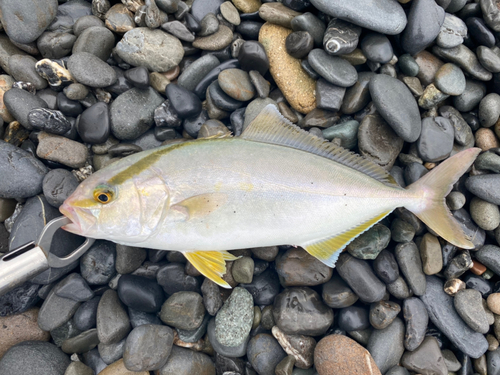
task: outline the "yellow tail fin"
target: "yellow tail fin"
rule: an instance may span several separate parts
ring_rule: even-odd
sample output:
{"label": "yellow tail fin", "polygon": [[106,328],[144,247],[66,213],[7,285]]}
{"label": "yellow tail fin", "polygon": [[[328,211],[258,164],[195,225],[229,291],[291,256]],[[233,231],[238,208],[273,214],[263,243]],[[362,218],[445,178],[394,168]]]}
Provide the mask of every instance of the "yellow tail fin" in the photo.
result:
{"label": "yellow tail fin", "polygon": [[459,224],[453,217],[445,202],[445,198],[451,190],[453,185],[467,170],[471,166],[481,149],[477,148],[471,148],[458,153],[443,162],[416,182],[410,185],[407,189],[416,196],[421,197],[414,205],[410,205],[406,207],[441,237],[452,244],[461,248],[468,249],[474,248],[473,244],[464,234]]}

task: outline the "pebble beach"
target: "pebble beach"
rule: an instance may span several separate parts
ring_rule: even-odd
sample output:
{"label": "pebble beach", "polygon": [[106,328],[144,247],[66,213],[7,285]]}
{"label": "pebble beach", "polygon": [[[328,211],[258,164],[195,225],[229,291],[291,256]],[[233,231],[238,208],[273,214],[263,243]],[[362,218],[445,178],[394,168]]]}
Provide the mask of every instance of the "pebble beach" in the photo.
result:
{"label": "pebble beach", "polygon": [[[239,136],[266,105],[274,105],[287,120],[315,136],[359,154],[388,171],[401,187],[407,187],[454,154],[476,146],[482,150],[470,170],[458,180],[446,199],[447,206],[475,247],[467,251],[446,242],[409,211],[401,207],[348,244],[333,269],[293,244],[229,251],[239,259],[228,262],[224,279],[232,288],[226,290],[200,274],[179,252],[132,247],[98,239],[80,259],[62,268],[50,268],[0,297],[0,375],[500,375],[500,0],[111,0],[0,0],[0,257],[38,238],[47,222],[62,215],[58,209],[79,184],[96,171],[137,152],[194,139]],[[59,229],[54,236],[51,251],[60,258],[70,254],[85,239]]]}

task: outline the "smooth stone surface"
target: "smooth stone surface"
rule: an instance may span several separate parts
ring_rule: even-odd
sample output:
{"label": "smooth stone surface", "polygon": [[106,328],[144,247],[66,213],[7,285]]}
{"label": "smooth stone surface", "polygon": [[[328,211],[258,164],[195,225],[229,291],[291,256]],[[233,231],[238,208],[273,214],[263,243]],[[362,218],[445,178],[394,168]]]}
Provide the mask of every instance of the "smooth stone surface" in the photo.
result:
{"label": "smooth stone surface", "polygon": [[337,271],[342,278],[359,297],[361,301],[369,303],[380,301],[383,297],[386,291],[385,285],[376,277],[368,263],[362,260],[353,257],[346,253],[340,255],[336,265]]}
{"label": "smooth stone surface", "polygon": [[163,266],[157,271],[156,278],[158,283],[164,290],[168,294],[173,294],[180,291],[189,291],[200,292],[200,285],[201,281],[196,277],[188,275],[184,272],[185,265],[181,263],[172,262],[174,263],[169,263]]}
{"label": "smooth stone surface", "polygon": [[342,87],[349,87],[355,84],[358,78],[355,68],[347,61],[339,57],[329,55],[322,49],[313,49],[308,56],[308,62],[315,71],[329,82]]}
{"label": "smooth stone surface", "polygon": [[452,48],[442,48],[438,46],[434,46],[432,50],[438,57],[445,59],[460,66],[464,71],[468,73],[474,78],[483,81],[489,81],[492,77],[492,73],[485,69],[479,62],[476,56],[469,48],[462,44]]}
{"label": "smooth stone surface", "polygon": [[295,367],[303,369],[307,369],[311,367],[313,363],[313,359],[314,349],[316,345],[316,340],[312,337],[301,335],[288,335],[282,332],[277,326],[272,326],[272,334],[278,341],[287,354],[295,359]]}
{"label": "smooth stone surface", "polygon": [[[261,42],[251,40],[245,42],[240,48],[238,56],[238,61],[244,71],[256,70],[263,75],[269,70],[269,62],[265,47]],[[270,32],[267,31],[268,27],[272,27],[267,25],[263,32],[265,36],[266,31],[269,34],[276,30],[287,35],[280,36],[280,45],[284,46],[285,41],[288,34],[287,30],[272,28]]]}
{"label": "smooth stone surface", "polygon": [[276,259],[276,272],[277,272],[283,287],[294,286],[311,286],[323,284],[331,278],[333,272],[331,268],[325,265],[317,259],[305,251],[299,248],[293,248],[286,251]]}
{"label": "smooth stone surface", "polygon": [[67,298],[60,297],[52,290],[42,305],[38,317],[38,324],[41,329],[45,331],[50,331],[60,326],[69,321],[80,305],[80,302]]}
{"label": "smooth stone surface", "polygon": [[111,344],[116,343],[125,338],[131,329],[128,315],[119,299],[118,294],[113,290],[108,289],[103,294],[99,302],[97,311],[96,324],[99,340],[102,344]]}
{"label": "smooth stone surface", "polygon": [[479,291],[472,289],[464,289],[457,292],[454,297],[454,305],[457,312],[467,324],[471,328],[475,331],[484,334],[489,331],[489,326],[487,316],[482,306],[482,297]]}
{"label": "smooth stone surface", "polygon": [[222,90],[228,95],[234,99],[241,101],[247,101],[253,98],[255,94],[255,90],[253,86],[250,81],[248,73],[240,69],[226,69],[219,74],[218,79],[219,84]]}
{"label": "smooth stone surface", "polygon": [[486,352],[488,347],[488,343],[483,335],[470,329],[460,317],[454,308],[452,298],[443,291],[443,284],[441,280],[434,276],[426,276],[427,285],[425,293],[421,298],[429,314],[430,319],[437,328],[441,330],[450,341],[460,350],[472,358],[478,358]]}
{"label": "smooth stone surface", "polygon": [[9,57],[8,62],[10,74],[16,81],[21,81],[28,82],[32,83],[37,90],[43,89],[47,87],[47,81],[42,78],[36,71],[35,66],[37,60],[31,56],[21,55],[13,55]]}
{"label": "smooth stone surface", "polygon": [[107,27],[94,26],[84,29],[78,37],[73,46],[72,53],[87,52],[93,54],[105,62],[110,56],[115,43],[115,36]]}
{"label": "smooth stone surface", "polygon": [[404,142],[393,130],[389,124],[378,114],[371,114],[364,117],[358,129],[358,144],[361,155],[377,164],[387,170],[391,169],[403,146]]}
{"label": "smooth stone surface", "polygon": [[250,293],[244,288],[237,287],[233,291],[222,307],[218,312],[215,319],[215,332],[218,342],[224,346],[235,347],[241,345],[245,340],[249,334],[254,320],[253,299]]}
{"label": "smooth stone surface", "polygon": [[180,86],[173,84],[169,84],[166,88],[166,95],[179,118],[190,118],[195,117],[199,115],[202,109],[201,101],[195,94]]}
{"label": "smooth stone surface", "polygon": [[117,76],[115,71],[105,62],[98,57],[88,52],[78,52],[71,55],[68,61],[68,69],[75,79],[84,85],[96,88],[100,88],[112,85],[117,81]]}
{"label": "smooth stone surface", "polygon": [[[261,29],[259,35],[259,42],[263,45],[268,57],[269,61],[270,72],[285,97],[291,106],[299,112],[306,114],[316,107],[314,92],[315,88],[315,81],[308,76],[301,66],[299,60],[292,57],[286,51],[285,45],[287,37],[292,31],[277,25],[266,23]],[[248,42],[242,45],[238,59],[242,61],[245,55],[249,55],[246,50],[257,51],[259,47],[252,45],[247,46]],[[255,69],[264,74],[262,70],[251,66],[251,70]],[[242,69],[246,70],[243,64]]]}
{"label": "smooth stone surface", "polygon": [[332,374],[341,375],[346,375],[355,373],[362,374],[380,375],[381,371],[377,369],[377,364],[367,350],[353,340],[345,336],[334,334],[322,338],[318,343],[314,351],[314,361],[316,369],[319,375],[328,375]]}
{"label": "smooth stone surface", "polygon": [[339,0],[311,0],[312,5],[321,11],[331,16],[340,18],[371,30],[379,32],[383,34],[394,35],[398,34],[403,31],[407,23],[407,19],[402,7],[397,2],[389,1],[366,1],[355,3],[346,2]]}
{"label": "smooth stone surface", "polygon": [[500,182],[500,174],[491,174],[485,175],[471,176],[466,179],[465,185],[468,191],[469,191],[478,197],[488,202],[498,205],[500,205],[500,194],[496,187]]}
{"label": "smooth stone surface", "polygon": [[463,93],[457,97],[453,98],[453,104],[456,109],[461,112],[466,112],[472,110],[481,100],[485,96],[486,92],[486,88],[484,84],[478,81],[466,79],[466,87]]}
{"label": "smooth stone surface", "polygon": [[422,301],[416,297],[412,297],[404,300],[403,305],[403,314],[406,325],[406,331],[404,341],[404,345],[407,350],[412,351],[419,347],[425,337],[429,319],[427,311]]}
{"label": "smooth stone surface", "polygon": [[86,331],[96,326],[96,321],[97,309],[100,298],[100,296],[95,296],[90,300],[80,305],[80,306],[76,311],[73,317],[74,324],[77,329],[81,331]]}
{"label": "smooth stone surface", "polygon": [[7,177],[0,179],[0,198],[28,198],[40,193],[43,187],[43,180],[48,170],[41,162],[26,151],[0,140],[0,175]]}
{"label": "smooth stone surface", "polygon": [[470,210],[471,216],[475,223],[481,228],[485,230],[495,230],[500,224],[500,212],[498,206],[494,204],[485,201],[479,198],[474,197],[470,203]]}
{"label": "smooth stone surface", "polygon": [[466,87],[466,82],[465,77],[461,69],[457,66],[451,63],[447,63],[440,68],[437,72],[435,78],[435,84],[438,89],[444,93],[448,95],[456,96],[461,95],[464,91]]}
{"label": "smooth stone surface", "polygon": [[493,73],[497,73],[500,72],[500,56],[498,56],[496,52],[489,48],[485,46],[480,46],[476,49],[476,53],[479,61],[484,68]]}
{"label": "smooth stone surface", "polygon": [[145,133],[154,123],[154,111],[165,99],[150,87],[148,90],[141,90],[134,88],[118,96],[111,105],[110,109],[111,129],[114,136],[121,140],[132,140]]}
{"label": "smooth stone surface", "polygon": [[392,46],[389,40],[385,35],[371,32],[366,34],[361,41],[360,46],[361,50],[368,60],[376,63],[380,63],[384,64],[389,62],[392,58],[393,54]]}
{"label": "smooth stone surface", "polygon": [[408,16],[408,23],[402,35],[401,41],[403,49],[411,55],[414,55],[423,50],[434,41],[440,32],[443,23],[445,18],[445,12],[434,0],[419,0],[411,3],[411,7]]}
{"label": "smooth stone surface", "polygon": [[367,349],[381,372],[384,373],[392,367],[398,364],[404,351],[404,347],[403,345],[405,329],[404,323],[397,317],[389,326],[381,330],[375,330],[371,335],[368,342]]}
{"label": "smooth stone surface", "polygon": [[490,127],[494,125],[497,121],[499,117],[500,113],[500,95],[495,93],[491,93],[482,98],[479,104],[479,111],[478,113],[480,122],[483,127]]}
{"label": "smooth stone surface", "polygon": [[375,273],[385,284],[390,284],[398,279],[399,275],[399,268],[393,253],[385,249],[379,253],[379,254],[375,260],[373,266]]}
{"label": "smooth stone surface", "polygon": [[463,43],[464,39],[467,35],[467,26],[463,20],[449,13],[445,13],[445,17],[439,33],[436,39],[437,45],[444,48],[452,48],[457,46]]}
{"label": "smooth stone surface", "polygon": [[143,66],[154,72],[165,72],[178,65],[184,56],[184,51],[179,40],[173,36],[159,29],[152,30],[148,28],[138,27],[125,33],[121,41],[116,46],[115,50],[119,57],[131,65],[136,66]]}
{"label": "smooth stone surface", "polygon": [[6,33],[13,42],[24,44],[30,43],[36,40],[53,21],[57,13],[58,3],[56,0],[45,0],[39,1],[30,0],[21,2],[5,2],[0,6],[1,14],[1,23]]}
{"label": "smooth stone surface", "polygon": [[164,303],[162,306],[160,314],[160,318],[163,322],[176,328],[190,330],[198,328],[202,323],[205,312],[205,308],[203,305],[203,299],[198,293],[187,291],[173,293]]}
{"label": "smooth stone surface", "polygon": [[437,339],[433,337],[427,337],[419,347],[414,352],[406,352],[401,359],[401,364],[409,370],[422,374],[448,375],[448,371],[445,362],[441,353]]}
{"label": "smooth stone surface", "polygon": [[3,357],[0,361],[0,373],[12,375],[35,375],[39,374],[50,375],[63,375],[70,362],[69,357],[53,344],[45,342],[35,341],[26,341],[12,347]]}
{"label": "smooth stone surface", "polygon": [[[361,33],[361,28],[357,26],[338,18],[333,18],[329,23],[322,39],[325,51],[331,55],[343,55],[348,54],[354,51],[358,45],[359,37]],[[294,25],[292,21],[292,29]]]}
{"label": "smooth stone surface", "polygon": [[[291,27],[293,31],[307,31],[313,38],[316,46],[322,46],[323,44],[325,30],[325,26],[323,22],[313,14],[309,12],[306,12],[293,18],[291,22]],[[357,27],[353,25],[355,28]]]}
{"label": "smooth stone surface", "polygon": [[31,128],[37,130],[41,131],[45,131],[52,134],[63,135],[67,133],[71,129],[72,125],[71,124],[61,111],[59,111],[43,108],[35,109],[29,112],[28,118]]}
{"label": "smooth stone surface", "polygon": [[158,375],[189,375],[193,374],[206,375],[215,375],[216,373],[215,367],[211,359],[208,355],[188,349],[182,348],[174,345],[166,363],[158,372]]}
{"label": "smooth stone surface", "polygon": [[304,31],[298,31],[290,34],[286,39],[286,50],[292,57],[300,59],[306,56],[313,47],[314,46],[314,42],[313,38],[308,32]]}
{"label": "smooth stone surface", "polygon": [[110,121],[109,108],[107,104],[103,102],[98,102],[85,110],[81,115],[77,123],[77,129],[80,136],[86,143],[97,144],[104,143],[108,138],[110,134]]}
{"label": "smooth stone surface", "polygon": [[136,310],[151,313],[160,311],[164,298],[163,291],[161,287],[153,280],[133,275],[123,275],[119,278],[117,291],[120,299],[125,305]]}
{"label": "smooth stone surface", "polygon": [[381,301],[376,303],[375,303],[370,306],[369,319],[370,323],[374,328],[379,329],[383,329],[387,327],[397,316],[401,310],[401,306],[392,301]]}
{"label": "smooth stone surface", "polygon": [[[322,303],[320,296],[314,291],[307,287],[294,287],[286,289],[275,298],[273,313],[274,319],[279,328],[284,332],[288,334],[301,334],[315,336],[325,333],[333,321],[333,311]],[[289,304],[288,300],[295,300],[294,305]]]}
{"label": "smooth stone surface", "polygon": [[480,250],[475,253],[475,257],[485,266],[496,274],[500,274],[500,257],[499,259],[500,251],[500,247],[493,245],[486,245],[482,247],[481,246]]}
{"label": "smooth stone surface", "polygon": [[171,352],[173,344],[174,336],[173,330],[169,327],[158,325],[143,325],[133,329],[128,336],[126,342],[123,357],[124,363],[127,369],[135,372],[158,370],[165,365]]}
{"label": "smooth stone surface", "polygon": [[253,368],[257,371],[259,375],[275,375],[275,368],[282,359],[286,357],[286,354],[281,347],[276,339],[272,336],[268,334],[263,333],[255,336],[248,342],[247,355],[248,359]]}
{"label": "smooth stone surface", "polygon": [[230,28],[224,25],[220,25],[219,30],[215,33],[211,35],[203,37],[198,37],[192,42],[193,47],[206,51],[217,51],[222,49],[228,46],[232,41],[233,37],[233,33]]}
{"label": "smooth stone surface", "polygon": [[179,21],[175,20],[176,21],[173,21],[162,24],[161,28],[179,39],[183,41],[189,42],[193,42],[195,39],[195,37],[189,29],[183,24]]}
{"label": "smooth stone surface", "polygon": [[337,321],[339,328],[345,331],[354,331],[367,329],[370,325],[370,323],[367,310],[361,307],[357,306],[350,306],[340,310]]}
{"label": "smooth stone surface", "polygon": [[196,86],[203,78],[207,74],[213,69],[217,67],[221,63],[214,55],[208,54],[201,57],[196,60],[186,68],[184,70],[179,76],[177,80],[178,85],[185,88],[190,91],[194,90]]}
{"label": "smooth stone surface", "polygon": [[436,162],[446,159],[452,151],[454,138],[454,129],[450,121],[443,117],[437,117],[431,118],[429,117],[422,120],[422,131],[417,143],[418,152],[422,160],[429,162]]}
{"label": "smooth stone surface", "polygon": [[48,106],[46,102],[38,97],[33,95],[27,91],[17,88],[13,88],[8,90],[7,90],[3,96],[3,101],[9,113],[27,129],[30,130],[32,129],[28,119],[29,114],[33,109],[42,108],[47,108]]}
{"label": "smooth stone surface", "polygon": [[369,88],[369,84],[372,78],[375,74],[371,72],[359,72],[358,75],[358,79],[356,83],[352,86],[347,89],[343,99],[341,109],[344,114],[352,114],[364,108],[369,102],[371,98]]}
{"label": "smooth stone surface", "polygon": [[395,255],[402,273],[415,294],[419,296],[425,292],[426,284],[425,274],[423,272],[421,259],[418,247],[416,246],[414,242],[409,242],[396,245]]}
{"label": "smooth stone surface", "polygon": [[115,276],[116,272],[115,267],[116,249],[113,243],[101,240],[97,240],[84,255],[80,259],[80,271],[83,278],[91,285],[106,285]]}
{"label": "smooth stone surface", "polygon": [[94,293],[80,274],[76,273],[72,273],[65,278],[60,282],[54,288],[55,293],[60,297],[71,299],[78,302],[85,302],[89,300],[94,297]]}
{"label": "smooth stone surface", "polygon": [[321,78],[316,83],[316,96],[317,108],[323,109],[331,111],[336,112],[341,108],[346,89],[332,84]]}

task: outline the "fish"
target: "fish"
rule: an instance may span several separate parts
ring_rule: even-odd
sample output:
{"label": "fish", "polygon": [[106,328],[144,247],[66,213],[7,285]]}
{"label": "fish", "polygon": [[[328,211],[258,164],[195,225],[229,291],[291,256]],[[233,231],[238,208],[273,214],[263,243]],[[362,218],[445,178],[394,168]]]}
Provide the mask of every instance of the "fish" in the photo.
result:
{"label": "fish", "polygon": [[231,287],[222,278],[226,271],[226,262],[237,259],[229,250],[285,245],[299,246],[328,266],[333,268],[339,255],[350,242],[399,207],[404,207],[413,213],[438,235],[458,248],[471,249],[475,247],[447,208],[445,200],[453,185],[470,167],[481,150],[477,148],[469,148],[446,159],[417,181],[405,188],[401,187],[385,169],[357,154],[311,134],[287,121],[271,103],[250,123],[240,136],[191,140],[140,152],[121,159],[94,173],[82,182],[60,207],[60,212],[72,221],[62,229],[91,238],[109,240],[123,245],[181,252],[199,272],[222,287]]}

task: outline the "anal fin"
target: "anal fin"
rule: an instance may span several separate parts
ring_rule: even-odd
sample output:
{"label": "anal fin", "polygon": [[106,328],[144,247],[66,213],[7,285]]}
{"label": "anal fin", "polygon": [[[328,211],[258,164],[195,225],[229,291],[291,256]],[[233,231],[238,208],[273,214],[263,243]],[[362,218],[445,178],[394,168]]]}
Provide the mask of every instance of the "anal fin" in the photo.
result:
{"label": "anal fin", "polygon": [[315,257],[328,266],[333,268],[342,250],[357,237],[393,211],[387,211],[351,229],[349,229],[341,233],[318,241],[314,241],[300,245],[302,247],[310,254]]}
{"label": "anal fin", "polygon": [[202,274],[217,284],[225,288],[230,289],[231,287],[227,282],[222,279],[222,277],[226,272],[226,266],[225,261],[233,261],[239,258],[226,251],[196,251],[194,252],[188,252],[183,254],[191,264]]}

